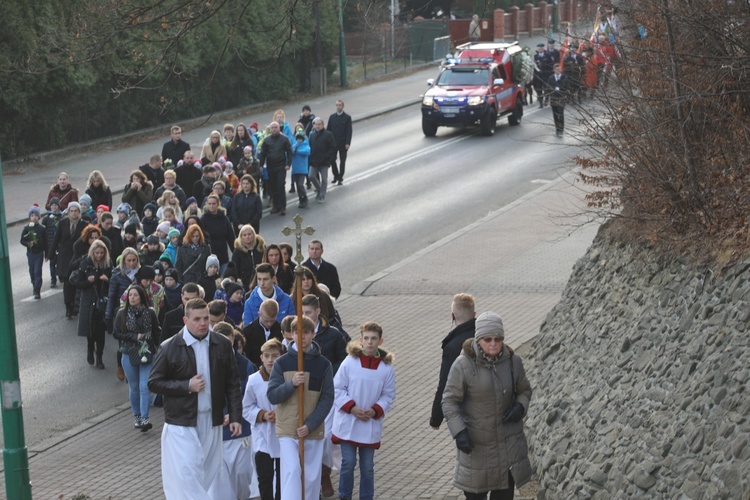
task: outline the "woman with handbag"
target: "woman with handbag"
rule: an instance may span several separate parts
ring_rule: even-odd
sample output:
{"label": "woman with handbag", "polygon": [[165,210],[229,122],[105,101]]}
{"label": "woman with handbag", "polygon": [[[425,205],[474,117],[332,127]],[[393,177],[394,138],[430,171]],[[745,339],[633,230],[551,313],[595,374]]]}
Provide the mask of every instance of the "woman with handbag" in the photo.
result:
{"label": "woman with handbag", "polygon": [[182,245],[177,248],[176,260],[175,267],[182,277],[183,283],[197,283],[203,273],[206,269],[206,262],[209,256],[212,252],[210,247],[205,241],[204,234],[199,225],[195,224],[188,227],[184,236]]}
{"label": "woman with handbag", "polygon": [[[81,292],[78,328],[78,335],[87,338],[87,362],[91,365],[96,364],[96,368],[105,369],[102,359],[105,341],[106,326],[105,317],[108,298],[109,282],[112,272],[112,266],[108,249],[105,243],[101,240],[94,240],[90,245],[87,256],[83,258],[78,269],[79,276],[75,284]],[[96,359],[93,357],[96,352]]]}
{"label": "woman with handbag", "polygon": [[155,311],[148,306],[148,299],[143,288],[137,285],[130,288],[124,308],[119,310],[114,322],[114,337],[120,341],[119,351],[123,353],[122,360],[122,366],[126,374],[129,386],[129,396],[134,418],[134,427],[145,433],[153,427],[149,420],[150,393],[147,384],[150,373],[153,357],[159,343],[160,329]]}

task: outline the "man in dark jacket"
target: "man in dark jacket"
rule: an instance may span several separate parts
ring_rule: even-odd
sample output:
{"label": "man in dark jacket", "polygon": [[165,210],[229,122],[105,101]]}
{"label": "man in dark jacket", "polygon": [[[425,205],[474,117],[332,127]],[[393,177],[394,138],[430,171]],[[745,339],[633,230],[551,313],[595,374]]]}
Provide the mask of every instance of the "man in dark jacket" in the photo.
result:
{"label": "man in dark jacket", "polygon": [[148,180],[152,182],[154,190],[155,191],[164,184],[164,171],[162,168],[162,157],[159,155],[154,155],[150,157],[149,163],[143,165],[139,167],[139,170],[145,174]]}
{"label": "man in dark jacket", "polygon": [[475,300],[470,294],[460,293],[454,296],[451,305],[452,322],[456,325],[442,341],[442,361],[440,370],[438,387],[435,395],[429,424],[432,428],[437,430],[443,421],[444,417],[441,404],[449,372],[454,361],[460,354],[464,341],[475,336]]}
{"label": "man in dark jacket", "polygon": [[181,331],[184,326],[184,308],[188,301],[197,298],[203,298],[200,293],[200,289],[196,283],[187,283],[183,285],[181,293],[181,305],[178,307],[166,313],[164,320],[162,324],[161,336],[160,340],[163,342],[171,338]]}
{"label": "man in dark jacket", "polygon": [[341,291],[341,287],[338,274],[337,269],[334,265],[322,259],[323,249],[322,241],[317,240],[311,240],[308,245],[308,253],[309,257],[302,265],[310,269],[315,276],[318,283],[325,284],[328,288],[332,297],[339,298]]}
{"label": "man in dark jacket", "polygon": [[185,152],[182,165],[178,165],[174,170],[176,177],[176,183],[182,187],[187,196],[189,193],[192,197],[192,188],[196,181],[200,181],[202,173],[201,167],[196,167],[194,153],[190,150]]}
{"label": "man in dark jacket", "polygon": [[330,115],[327,129],[332,132],[337,146],[339,161],[338,169],[335,159],[332,164],[333,172],[333,183],[337,183],[342,186],[345,169],[346,160],[352,137],[352,119],[350,115],[344,112],[344,105],[343,101],[339,99],[336,103],[336,113]]}
{"label": "man in dark jacket", "polygon": [[165,162],[168,158],[172,163],[172,168],[176,167],[178,162],[184,158],[184,153],[190,150],[190,145],[181,139],[181,128],[176,125],[171,127],[171,139],[163,145],[161,156]]}
{"label": "man in dark jacket", "polygon": [[110,250],[111,254],[111,258],[114,263],[121,254],[125,247],[123,242],[121,229],[117,228],[114,224],[114,217],[112,213],[108,212],[105,212],[100,215],[98,223],[102,237],[105,237],[109,239],[111,246]]}
{"label": "man in dark jacket", "polygon": [[269,126],[271,134],[264,139],[261,146],[259,160],[261,166],[266,165],[268,174],[269,189],[273,202],[273,207],[269,213],[280,213],[281,216],[286,214],[286,196],[285,185],[286,171],[291,170],[292,156],[292,149],[290,140],[286,135],[281,133],[280,127],[277,122],[272,122]]}
{"label": "man in dark jacket", "polygon": [[192,190],[192,197],[194,197],[199,207],[203,207],[205,198],[210,194],[213,188],[213,185],[219,174],[216,168],[211,165],[206,165],[202,167],[202,175],[199,180],[193,183]]}
{"label": "man in dark jacket", "polygon": [[566,75],[562,73],[560,64],[554,64],[553,69],[553,74],[547,79],[547,93],[549,97],[551,106],[553,113],[554,122],[557,136],[562,136],[564,131],[564,109],[567,99],[569,86]]}
{"label": "man in dark jacket", "polygon": [[346,346],[350,338],[334,327],[329,325],[325,318],[320,316],[320,308],[318,296],[309,293],[302,298],[302,314],[310,319],[316,324],[314,340],[320,348],[321,354],[331,362],[334,377],[342,361],[347,357]]}
{"label": "man in dark jacket", "polygon": [[81,210],[78,202],[69,202],[67,210],[67,217],[61,220],[51,246],[51,252],[47,257],[50,259],[56,259],[58,276],[63,285],[63,296],[66,309],[66,318],[72,318],[74,313],[75,287],[68,280],[70,269],[70,263],[73,257],[73,244],[80,238],[81,234],[87,223],[81,220]]}
{"label": "man in dark jacket", "polygon": [[161,344],[161,348],[154,358],[148,382],[149,390],[163,396],[165,422],[162,437],[162,475],[164,492],[167,498],[209,497],[208,490],[222,468],[222,429],[224,421],[224,409],[226,404],[231,437],[241,435],[242,401],[238,369],[231,342],[223,335],[209,331],[209,312],[207,304],[201,299],[191,299],[185,306],[185,326],[180,333]]}
{"label": "man in dark jacket", "polygon": [[324,128],[324,123],[322,119],[318,117],[313,120],[313,130],[310,135],[310,155],[308,159],[309,167],[309,172],[308,176],[315,188],[317,194],[316,201],[320,203],[324,203],[328,182],[328,169],[335,160],[337,153],[336,142],[332,133]]}

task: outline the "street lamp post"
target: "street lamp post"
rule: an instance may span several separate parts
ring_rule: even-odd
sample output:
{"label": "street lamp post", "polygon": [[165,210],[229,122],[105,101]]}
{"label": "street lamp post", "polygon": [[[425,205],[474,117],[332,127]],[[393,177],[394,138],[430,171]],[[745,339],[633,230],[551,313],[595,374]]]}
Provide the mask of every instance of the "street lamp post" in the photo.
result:
{"label": "street lamp post", "polygon": [[6,312],[0,318],[0,391],[2,398],[2,421],[4,441],[3,458],[5,474],[5,486],[7,499],[32,500],[28,460],[28,453],[25,443],[16,336],[10,272],[9,253],[4,197],[2,187],[2,178],[0,174],[0,303]]}
{"label": "street lamp post", "polygon": [[348,86],[347,79],[347,68],[345,44],[345,37],[343,19],[343,9],[342,0],[337,0],[338,13],[340,33],[339,40],[339,47],[340,55],[339,53],[340,65],[340,85],[344,88]]}

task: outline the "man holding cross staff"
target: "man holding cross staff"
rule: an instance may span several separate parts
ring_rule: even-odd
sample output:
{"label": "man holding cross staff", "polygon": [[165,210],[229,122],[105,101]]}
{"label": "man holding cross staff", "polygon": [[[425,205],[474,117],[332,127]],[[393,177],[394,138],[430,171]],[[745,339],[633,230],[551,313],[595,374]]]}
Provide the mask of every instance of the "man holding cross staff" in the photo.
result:
{"label": "man holding cross staff", "polygon": [[[333,372],[331,364],[321,353],[319,346],[313,342],[315,324],[308,318],[302,316],[302,289],[301,282],[302,271],[301,234],[311,235],[314,231],[313,227],[301,228],[302,216],[295,215],[295,229],[285,227],[282,232],[287,236],[294,234],[296,238],[296,253],[294,259],[297,263],[295,270],[297,296],[295,297],[297,316],[292,325],[297,334],[296,340],[290,344],[288,352],[279,358],[274,365],[269,378],[267,393],[269,402],[276,405],[276,430],[280,445],[281,481],[281,500],[315,500],[319,499],[324,443],[324,421],[331,409],[334,399]],[[296,391],[298,396],[296,405],[293,396]]]}

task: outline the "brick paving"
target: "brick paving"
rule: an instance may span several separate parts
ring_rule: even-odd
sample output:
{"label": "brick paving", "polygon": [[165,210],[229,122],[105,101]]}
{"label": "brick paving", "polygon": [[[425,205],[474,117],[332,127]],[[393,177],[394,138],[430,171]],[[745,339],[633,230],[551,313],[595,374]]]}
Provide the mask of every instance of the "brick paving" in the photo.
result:
{"label": "brick paving", "polygon": [[[592,224],[579,227],[586,216],[577,216],[580,194],[564,178],[542,187],[354,287],[359,293],[341,296],[337,305],[349,333],[356,334],[358,325],[367,320],[377,320],[384,326],[384,347],[396,354],[397,402],[386,418],[383,445],[376,455],[376,499],[455,499],[464,497],[451,485],[455,455],[454,445],[444,424],[437,432],[427,425],[438,374],[441,340],[450,328],[450,300],[455,293],[466,291],[476,296],[478,311],[494,310],[504,318],[507,344],[518,348],[536,334],[546,315],[557,302],[575,261],[584,255],[598,227]],[[143,434],[133,429],[128,404],[29,451],[34,499],[68,500],[81,493],[93,499],[162,499],[160,467],[160,436],[163,420],[162,409],[152,408],[153,431]]]}

